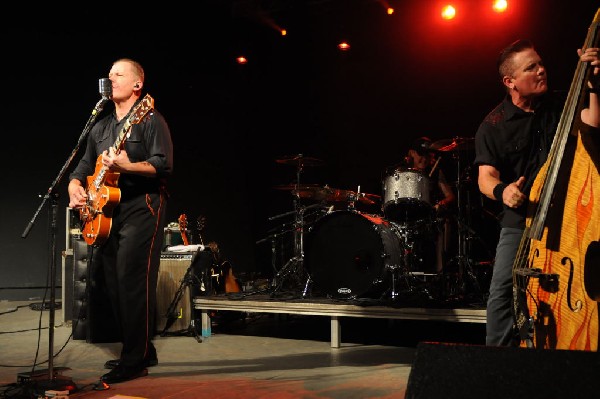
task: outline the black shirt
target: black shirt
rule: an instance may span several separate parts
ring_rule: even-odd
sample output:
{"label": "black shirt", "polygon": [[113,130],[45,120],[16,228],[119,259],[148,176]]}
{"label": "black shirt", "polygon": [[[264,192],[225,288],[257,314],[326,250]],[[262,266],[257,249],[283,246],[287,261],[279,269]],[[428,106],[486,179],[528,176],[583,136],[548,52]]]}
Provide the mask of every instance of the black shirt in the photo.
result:
{"label": "black shirt", "polygon": [[[514,105],[508,95],[497,107],[488,114],[480,125],[476,133],[475,140],[476,157],[474,161],[475,166],[484,165],[491,165],[500,172],[500,179],[506,183],[514,182],[521,176],[525,176],[526,181],[521,191],[528,196],[534,180],[540,168],[546,160],[561,116],[565,100],[563,95],[553,92],[540,96],[533,112],[527,112]],[[501,215],[501,223],[502,227],[524,228],[528,203],[526,202],[516,209],[503,205],[503,211]]]}
{"label": "black shirt", "polygon": [[[154,166],[156,170],[156,177],[150,177],[124,173],[119,176],[118,185],[121,191],[121,201],[141,194],[158,192],[166,188],[166,178],[171,175],[173,167],[173,147],[169,128],[163,117],[158,111],[151,109],[138,123],[132,124],[124,144],[124,148],[131,162],[137,162],[146,161]],[[86,185],[87,177],[94,174],[96,161],[102,152],[115,145],[119,134],[126,131],[126,122],[136,118],[128,117],[118,122],[114,111],[107,114],[97,121],[90,131],[85,153],[76,168],[69,176],[69,180],[76,178]],[[138,100],[137,104],[144,100]]]}

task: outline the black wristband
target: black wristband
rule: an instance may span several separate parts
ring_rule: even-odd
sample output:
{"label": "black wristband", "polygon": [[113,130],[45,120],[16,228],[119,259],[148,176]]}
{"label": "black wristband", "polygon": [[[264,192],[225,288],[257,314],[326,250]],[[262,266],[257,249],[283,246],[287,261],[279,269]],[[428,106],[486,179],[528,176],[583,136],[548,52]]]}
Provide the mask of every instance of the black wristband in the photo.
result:
{"label": "black wristband", "polygon": [[499,183],[494,187],[493,191],[493,195],[495,199],[501,202],[503,202],[503,197],[502,197],[504,189],[508,186],[506,183]]}
{"label": "black wristband", "polygon": [[586,89],[588,93],[592,93],[599,94],[600,92],[600,87],[596,87],[590,88],[589,87]]}

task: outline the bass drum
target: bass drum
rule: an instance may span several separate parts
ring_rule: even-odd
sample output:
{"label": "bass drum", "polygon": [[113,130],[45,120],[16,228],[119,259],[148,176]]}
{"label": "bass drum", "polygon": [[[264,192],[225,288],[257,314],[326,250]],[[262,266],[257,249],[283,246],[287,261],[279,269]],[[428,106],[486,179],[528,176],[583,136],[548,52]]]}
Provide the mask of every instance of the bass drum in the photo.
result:
{"label": "bass drum", "polygon": [[378,216],[351,211],[335,211],[318,220],[310,229],[306,236],[304,263],[313,283],[312,294],[338,298],[353,298],[364,297],[379,298],[391,285],[392,269],[400,267],[401,259],[400,241],[394,224]]}

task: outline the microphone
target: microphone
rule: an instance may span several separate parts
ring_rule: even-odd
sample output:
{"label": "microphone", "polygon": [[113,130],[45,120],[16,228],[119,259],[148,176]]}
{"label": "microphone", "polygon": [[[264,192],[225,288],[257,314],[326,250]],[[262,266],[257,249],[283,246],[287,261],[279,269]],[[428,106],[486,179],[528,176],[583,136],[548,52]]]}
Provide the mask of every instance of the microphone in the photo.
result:
{"label": "microphone", "polygon": [[99,92],[101,95],[103,99],[107,100],[112,98],[112,83],[110,79],[108,78],[103,78],[99,79]]}

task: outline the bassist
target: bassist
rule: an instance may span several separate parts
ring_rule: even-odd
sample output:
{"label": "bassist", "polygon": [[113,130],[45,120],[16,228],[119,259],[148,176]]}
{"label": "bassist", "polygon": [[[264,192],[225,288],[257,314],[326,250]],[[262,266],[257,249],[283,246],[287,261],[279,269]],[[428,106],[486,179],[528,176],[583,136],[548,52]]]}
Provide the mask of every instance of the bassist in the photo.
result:
{"label": "bassist", "polygon": [[[564,99],[548,89],[548,77],[545,65],[531,42],[519,39],[503,50],[498,61],[498,72],[506,94],[503,101],[485,117],[476,134],[476,156],[475,163],[478,167],[478,182],[480,191],[488,197],[502,203],[501,231],[497,247],[487,307],[486,344],[493,346],[519,345],[519,337],[513,326],[513,264],[526,224],[529,194],[537,174],[547,158],[560,120]],[[591,89],[586,99],[588,107],[576,117],[576,125],[598,136],[600,123],[600,114],[598,108],[598,49],[593,47],[577,51],[581,61],[591,63],[593,71],[592,78],[587,84]],[[570,137],[571,145],[576,137]]]}
{"label": "bassist", "polygon": [[[133,379],[147,374],[147,367],[157,364],[157,354],[151,340],[155,331],[156,299],[156,290],[167,198],[166,181],[173,169],[173,149],[169,127],[161,114],[152,108],[138,121],[133,121],[132,117],[142,99],[145,77],[142,65],[130,59],[120,59],[113,63],[108,76],[112,86],[112,107],[108,107],[89,132],[85,152],[69,178],[68,190],[71,208],[80,209],[80,214],[90,216],[85,224],[95,222],[98,217],[108,224],[105,237],[94,237],[93,253],[94,267],[101,267],[104,272],[107,290],[117,322],[122,344],[120,358],[107,361],[104,368],[113,369],[101,377],[103,381],[109,384]],[[102,209],[93,209],[90,191],[91,176],[105,176],[106,189],[116,193]],[[115,147],[123,135],[122,145]]]}

